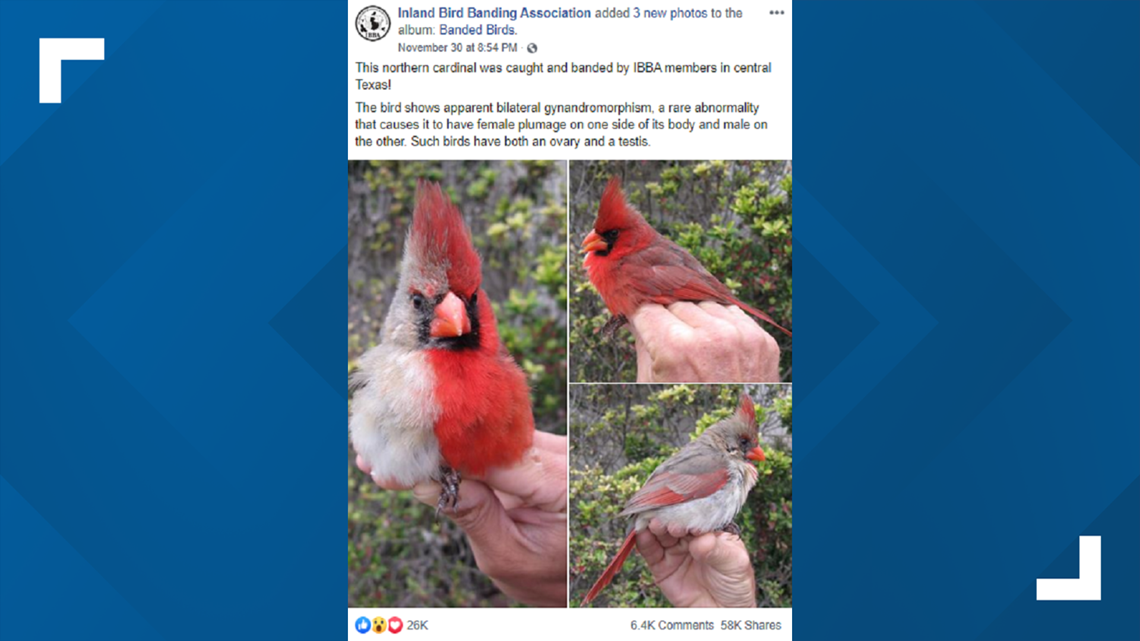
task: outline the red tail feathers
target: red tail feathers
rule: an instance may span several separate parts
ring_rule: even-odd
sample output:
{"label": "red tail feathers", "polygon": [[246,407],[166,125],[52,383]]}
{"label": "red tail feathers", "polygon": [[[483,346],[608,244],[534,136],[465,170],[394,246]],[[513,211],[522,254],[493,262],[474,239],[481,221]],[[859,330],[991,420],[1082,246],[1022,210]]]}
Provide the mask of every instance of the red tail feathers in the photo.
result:
{"label": "red tail feathers", "polygon": [[634,545],[636,530],[631,530],[627,536],[620,550],[605,570],[586,595],[582,603],[583,606],[589,604],[598,594],[604,588],[610,583],[612,579],[620,569],[632,550]]}
{"label": "red tail feathers", "polygon": [[768,315],[745,304],[737,299],[733,298],[732,303],[736,305],[746,312],[772,325],[790,337],[791,337],[793,333],[778,324]]}

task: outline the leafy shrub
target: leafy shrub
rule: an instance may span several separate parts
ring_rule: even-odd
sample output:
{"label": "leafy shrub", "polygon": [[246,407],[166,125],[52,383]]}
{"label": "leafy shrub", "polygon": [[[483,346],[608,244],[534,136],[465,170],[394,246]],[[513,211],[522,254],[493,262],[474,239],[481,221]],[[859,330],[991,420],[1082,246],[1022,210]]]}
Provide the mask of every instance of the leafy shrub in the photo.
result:
{"label": "leafy shrub", "polygon": [[[620,161],[571,162],[571,244],[575,247],[592,228],[603,189],[611,176],[621,176],[627,198],[657,231],[688,250],[741,300],[772,316],[777,322],[792,331],[792,178],[790,161],[713,161],[698,162]],[[570,264],[571,356],[571,380],[582,382],[627,381],[636,380],[636,358],[631,334],[623,329],[610,340],[598,333],[610,315],[590,281],[580,259]],[[780,381],[792,382],[792,339],[762,321],[761,326],[775,337],[781,349]]]}
{"label": "leafy shrub", "polygon": [[[483,261],[483,286],[493,304],[501,339],[529,379],[537,429],[565,434],[566,400],[566,220],[564,163],[545,161],[523,162],[427,162],[367,161],[348,164],[348,372],[352,372],[361,353],[376,344],[397,281],[404,239],[411,222],[417,178],[439,181],[464,216]],[[350,607],[388,607],[501,606],[511,603],[478,569],[462,530],[413,499],[410,492],[384,492],[354,466],[355,455],[348,441],[348,602]]]}
{"label": "leafy shrub", "polygon": [[[731,415],[737,404],[740,386],[722,385],[572,385],[570,392],[571,469],[570,474],[570,549],[571,605],[576,607],[619,548],[631,524],[617,514],[659,464],[714,423]],[[737,519],[743,539],[752,556],[758,587],[758,603],[765,607],[792,607],[792,502],[791,387],[779,385],[750,385],[745,388],[757,403],[757,413],[766,460],[759,464],[760,478]],[[594,604],[611,607],[669,607],[643,560],[633,553],[616,577]]]}

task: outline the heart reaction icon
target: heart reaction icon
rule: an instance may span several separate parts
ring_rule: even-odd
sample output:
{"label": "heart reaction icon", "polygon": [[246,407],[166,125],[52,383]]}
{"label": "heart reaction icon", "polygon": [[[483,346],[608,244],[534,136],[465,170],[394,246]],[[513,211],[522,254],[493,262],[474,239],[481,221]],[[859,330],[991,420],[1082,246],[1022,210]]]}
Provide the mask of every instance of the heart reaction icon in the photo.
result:
{"label": "heart reaction icon", "polygon": [[390,617],[388,621],[388,629],[390,633],[396,634],[402,631],[403,623],[401,619],[397,617]]}

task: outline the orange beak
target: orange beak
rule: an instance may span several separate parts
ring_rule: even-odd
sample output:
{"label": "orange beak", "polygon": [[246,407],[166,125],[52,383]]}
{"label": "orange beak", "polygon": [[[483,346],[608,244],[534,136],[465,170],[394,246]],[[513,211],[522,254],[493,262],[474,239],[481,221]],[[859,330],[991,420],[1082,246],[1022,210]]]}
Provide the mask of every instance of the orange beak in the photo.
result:
{"label": "orange beak", "polygon": [[444,298],[435,308],[435,316],[430,325],[430,336],[437,338],[459,337],[471,331],[470,321],[463,303],[454,293],[448,292]]}
{"label": "orange beak", "polygon": [[585,238],[582,244],[581,253],[585,254],[591,251],[604,250],[608,248],[608,245],[602,237],[594,231],[591,231]]}
{"label": "orange beak", "polygon": [[747,459],[759,462],[765,461],[765,455],[762,449],[758,446],[748,452],[746,456]]}

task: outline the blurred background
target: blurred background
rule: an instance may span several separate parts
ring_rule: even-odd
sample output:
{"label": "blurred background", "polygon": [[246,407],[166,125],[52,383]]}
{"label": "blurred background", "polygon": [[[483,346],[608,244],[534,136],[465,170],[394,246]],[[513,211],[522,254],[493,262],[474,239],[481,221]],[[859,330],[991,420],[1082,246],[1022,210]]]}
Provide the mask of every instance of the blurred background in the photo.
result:
{"label": "blurred background", "polygon": [[[483,262],[483,287],[493,303],[501,339],[529,379],[536,428],[564,435],[566,423],[566,249],[565,162],[544,161],[428,162],[364,161],[348,163],[348,371],[353,371],[360,355],[375,344],[397,281],[404,239],[411,222],[417,178],[438,181],[464,216]],[[434,510],[415,501],[409,492],[384,492],[354,466],[355,455],[348,441],[348,607],[451,607],[512,605],[477,568],[463,532],[444,517],[435,517]]]}
{"label": "blurred background", "polygon": [[[639,489],[657,466],[709,426],[731,415],[737,408],[741,385],[643,385],[570,385],[570,604],[575,608],[621,546],[632,522],[618,516],[628,498]],[[743,387],[755,402],[765,460],[759,464],[760,478],[735,522],[752,557],[758,588],[757,603],[762,607],[792,607],[792,385],[747,385]],[[640,556],[634,552],[611,583],[593,603],[598,607],[669,607]]]}
{"label": "blurred background", "polygon": [[[656,230],[689,251],[742,301],[764,312],[790,331],[794,331],[792,317],[792,161],[570,161],[571,248],[575,249],[592,229],[601,195],[611,175],[621,176],[626,198]],[[571,381],[581,382],[636,381],[636,357],[631,333],[624,328],[609,339],[597,333],[610,316],[601,299],[590,283],[579,256],[570,265]],[[792,382],[792,339],[763,321],[757,321],[777,342],[781,349],[780,382]]]}

